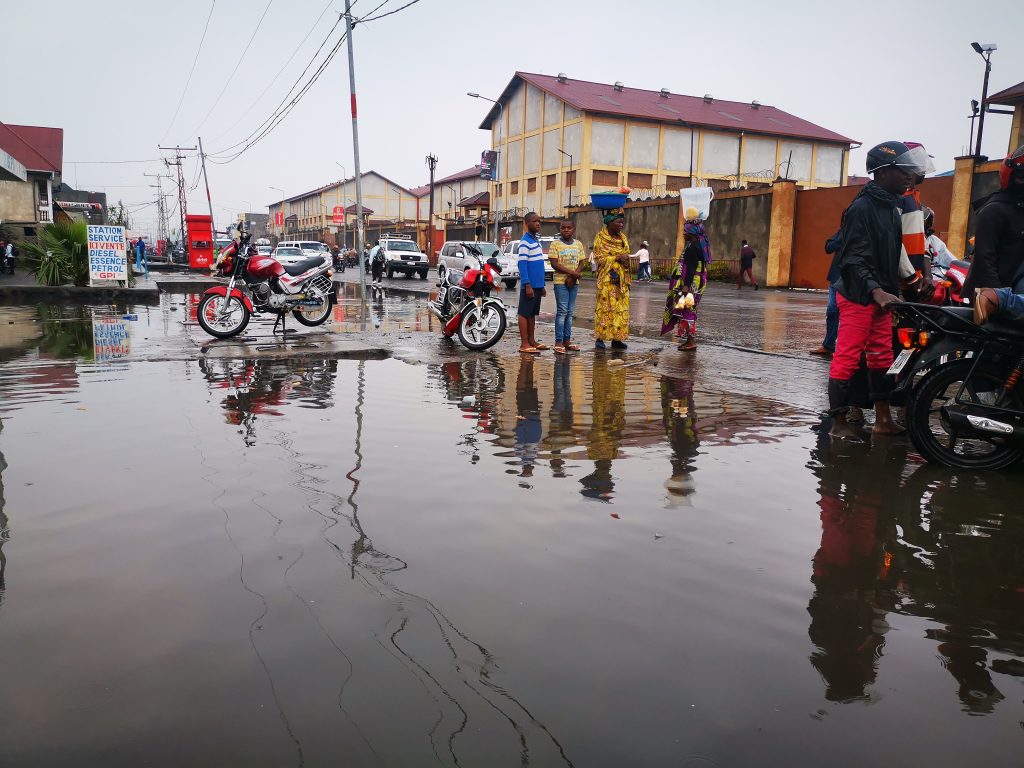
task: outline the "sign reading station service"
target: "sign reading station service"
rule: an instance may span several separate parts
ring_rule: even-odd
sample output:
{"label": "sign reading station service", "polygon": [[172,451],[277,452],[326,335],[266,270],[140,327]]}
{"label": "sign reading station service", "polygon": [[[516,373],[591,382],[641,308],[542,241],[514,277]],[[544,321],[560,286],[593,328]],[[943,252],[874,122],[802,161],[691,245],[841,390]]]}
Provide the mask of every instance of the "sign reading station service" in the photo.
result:
{"label": "sign reading station service", "polygon": [[88,251],[90,275],[90,284],[101,281],[128,279],[128,270],[125,235],[125,228],[118,226],[88,225]]}

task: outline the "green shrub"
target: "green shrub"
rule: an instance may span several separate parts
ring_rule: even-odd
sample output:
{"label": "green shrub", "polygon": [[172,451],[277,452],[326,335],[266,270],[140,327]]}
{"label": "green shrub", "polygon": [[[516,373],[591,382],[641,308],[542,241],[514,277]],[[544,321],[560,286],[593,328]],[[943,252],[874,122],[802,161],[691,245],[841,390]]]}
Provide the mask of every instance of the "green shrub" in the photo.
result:
{"label": "green shrub", "polygon": [[708,276],[709,280],[728,282],[735,279],[731,272],[727,261],[714,261],[709,265],[708,272]]}

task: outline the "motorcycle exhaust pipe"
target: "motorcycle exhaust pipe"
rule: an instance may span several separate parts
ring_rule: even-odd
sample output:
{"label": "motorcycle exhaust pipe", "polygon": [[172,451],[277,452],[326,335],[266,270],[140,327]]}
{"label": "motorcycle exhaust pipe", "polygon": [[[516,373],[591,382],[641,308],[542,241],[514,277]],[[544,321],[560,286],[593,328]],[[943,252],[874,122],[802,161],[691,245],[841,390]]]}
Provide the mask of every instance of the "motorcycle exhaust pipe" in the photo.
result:
{"label": "motorcycle exhaust pipe", "polygon": [[946,409],[946,415],[949,421],[958,431],[969,432],[978,432],[996,436],[1011,437],[1015,440],[1024,440],[1024,425],[1014,423],[982,415],[965,413],[958,410]]}
{"label": "motorcycle exhaust pipe", "polygon": [[428,310],[439,320],[444,320],[440,312],[433,302],[428,301],[427,306]]}

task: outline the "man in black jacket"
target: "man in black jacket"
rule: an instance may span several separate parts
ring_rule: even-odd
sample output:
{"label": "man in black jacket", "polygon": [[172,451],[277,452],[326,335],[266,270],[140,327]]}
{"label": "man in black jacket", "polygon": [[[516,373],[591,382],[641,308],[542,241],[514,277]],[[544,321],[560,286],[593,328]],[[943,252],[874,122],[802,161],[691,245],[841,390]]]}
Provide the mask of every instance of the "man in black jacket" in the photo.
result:
{"label": "man in black jacket", "polygon": [[860,436],[847,422],[846,415],[850,405],[850,382],[859,367],[862,354],[866,358],[869,384],[876,414],[873,432],[877,434],[896,434],[902,430],[892,421],[888,398],[892,383],[886,373],[893,360],[890,309],[899,302],[899,265],[902,241],[901,215],[898,207],[901,197],[912,184],[915,174],[923,172],[909,148],[901,142],[887,141],[871,149],[867,156],[867,171],[874,176],[847,210],[843,226],[842,244],[836,259],[840,277],[836,284],[840,321],[836,347],[831,364],[828,388],[830,411],[833,416],[832,437],[860,441]]}
{"label": "man in black jacket", "polygon": [[1011,310],[1016,305],[1024,303],[1024,251],[1024,145],[1008,155],[1000,169],[1000,190],[983,201],[977,213],[975,253],[974,260],[964,286],[963,296],[975,296],[976,320],[984,320],[992,312],[998,310]]}

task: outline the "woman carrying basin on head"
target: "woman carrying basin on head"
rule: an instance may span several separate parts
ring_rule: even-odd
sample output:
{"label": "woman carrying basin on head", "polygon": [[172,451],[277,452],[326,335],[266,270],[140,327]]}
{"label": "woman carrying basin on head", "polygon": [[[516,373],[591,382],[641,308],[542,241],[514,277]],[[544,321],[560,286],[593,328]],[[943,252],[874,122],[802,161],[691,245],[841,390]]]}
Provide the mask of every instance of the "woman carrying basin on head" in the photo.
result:
{"label": "woman carrying basin on head", "polygon": [[625,340],[629,333],[629,287],[631,278],[629,261],[631,254],[628,241],[624,234],[624,209],[607,210],[603,218],[604,225],[595,238],[592,254],[597,265],[597,283],[595,301],[594,333],[597,349],[605,349],[605,342],[610,340],[612,348],[621,349],[626,348]]}
{"label": "woman carrying basin on head", "polygon": [[705,229],[699,221],[689,220],[684,223],[684,251],[679,257],[671,274],[661,334],[666,334],[675,326],[680,351],[696,351],[696,330],[697,308],[707,284],[707,269],[711,259],[710,245]]}

